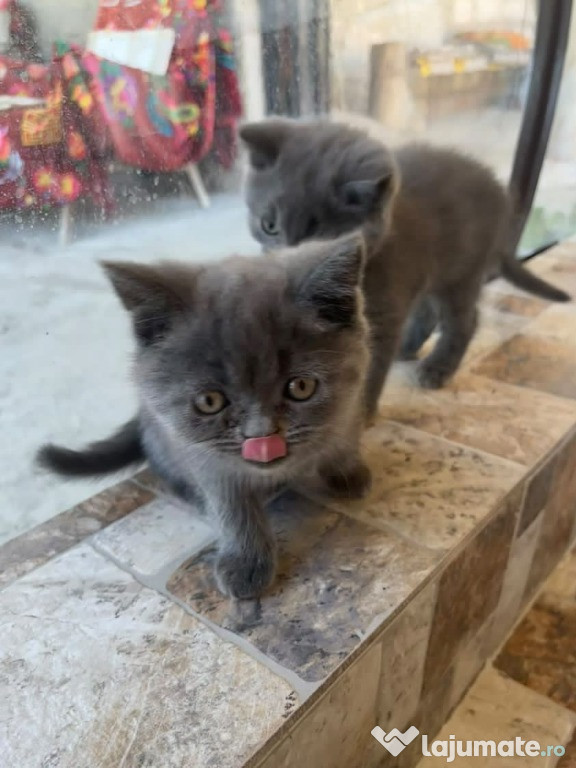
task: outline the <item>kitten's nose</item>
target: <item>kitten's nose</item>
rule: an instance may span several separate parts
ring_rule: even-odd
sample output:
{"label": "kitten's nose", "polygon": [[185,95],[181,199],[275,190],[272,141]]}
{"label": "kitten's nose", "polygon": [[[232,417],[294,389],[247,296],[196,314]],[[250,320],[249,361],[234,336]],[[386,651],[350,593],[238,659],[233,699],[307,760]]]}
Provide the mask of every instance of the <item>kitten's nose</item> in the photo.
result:
{"label": "kitten's nose", "polygon": [[262,415],[252,415],[244,423],[242,429],[243,436],[247,439],[257,437],[264,437],[275,434],[279,431],[278,424],[273,420],[275,419]]}

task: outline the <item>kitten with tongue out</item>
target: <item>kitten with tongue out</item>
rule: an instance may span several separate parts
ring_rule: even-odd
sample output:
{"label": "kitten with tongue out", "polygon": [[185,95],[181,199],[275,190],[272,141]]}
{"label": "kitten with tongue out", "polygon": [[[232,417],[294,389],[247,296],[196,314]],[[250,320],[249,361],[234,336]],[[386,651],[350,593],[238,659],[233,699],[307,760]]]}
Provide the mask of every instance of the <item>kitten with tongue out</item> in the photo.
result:
{"label": "kitten with tongue out", "polygon": [[231,258],[218,263],[199,265],[167,263],[154,266],[111,262],[104,266],[120,299],[132,317],[137,346],[134,373],[139,399],[139,414],[112,437],[78,452],[47,445],[39,455],[44,465],[63,474],[103,473],[128,463],[147,460],[176,493],[212,519],[221,533],[215,567],[216,584],[224,594],[237,598],[256,598],[273,584],[276,565],[276,543],[266,512],[266,502],[281,489],[316,483],[324,492],[358,497],[367,491],[371,477],[358,452],[364,414],[363,395],[369,356],[361,290],[364,262],[362,237],[356,233],[333,241],[315,242],[267,256]]}

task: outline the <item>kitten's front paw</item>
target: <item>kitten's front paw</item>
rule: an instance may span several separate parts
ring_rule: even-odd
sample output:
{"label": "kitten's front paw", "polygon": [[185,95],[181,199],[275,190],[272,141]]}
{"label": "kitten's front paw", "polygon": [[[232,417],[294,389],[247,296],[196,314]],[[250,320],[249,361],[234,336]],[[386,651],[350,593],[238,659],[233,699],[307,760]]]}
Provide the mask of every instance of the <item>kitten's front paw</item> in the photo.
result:
{"label": "kitten's front paw", "polygon": [[327,492],[331,495],[348,499],[360,499],[366,496],[370,491],[372,484],[372,478],[370,470],[365,464],[359,462],[350,468],[344,468],[340,469],[336,468],[329,469],[322,472],[322,477],[325,483]]}
{"label": "kitten's front paw", "polygon": [[276,565],[275,551],[268,547],[257,552],[245,552],[241,550],[226,551],[220,554],[215,565],[215,576],[218,587],[224,595],[239,599],[253,599],[259,597],[272,583],[275,577]]}
{"label": "kitten's front paw", "polygon": [[417,367],[416,374],[419,385],[426,389],[438,389],[442,388],[449,378],[451,374],[441,368],[428,365],[427,365],[425,360]]}

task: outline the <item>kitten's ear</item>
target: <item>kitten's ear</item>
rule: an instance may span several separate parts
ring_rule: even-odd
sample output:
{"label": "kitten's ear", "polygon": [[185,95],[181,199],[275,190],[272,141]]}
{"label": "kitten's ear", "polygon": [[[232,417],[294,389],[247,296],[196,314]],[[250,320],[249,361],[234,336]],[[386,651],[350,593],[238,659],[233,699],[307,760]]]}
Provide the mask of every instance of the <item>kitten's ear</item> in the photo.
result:
{"label": "kitten's ear", "polygon": [[303,251],[303,261],[299,268],[306,271],[297,288],[298,303],[314,308],[322,320],[342,328],[352,327],[357,320],[359,291],[364,271],[365,251],[364,240],[359,231],[335,240],[315,243],[305,247]]}
{"label": "kitten's ear", "polygon": [[248,150],[251,167],[257,170],[262,170],[273,166],[278,158],[284,143],[292,127],[291,123],[287,120],[266,120],[258,122],[245,124],[239,128],[239,135]]}
{"label": "kitten's ear", "polygon": [[394,171],[390,170],[384,172],[375,179],[369,179],[350,181],[343,184],[338,191],[340,202],[346,209],[360,212],[364,214],[372,213],[380,209],[393,192],[395,187],[395,176]]}
{"label": "kitten's ear", "polygon": [[126,262],[103,262],[102,265],[123,305],[132,315],[135,335],[140,343],[147,346],[162,338],[170,328],[176,316],[182,313],[190,303],[190,275],[185,275],[176,267],[172,269],[168,266],[157,267]]}

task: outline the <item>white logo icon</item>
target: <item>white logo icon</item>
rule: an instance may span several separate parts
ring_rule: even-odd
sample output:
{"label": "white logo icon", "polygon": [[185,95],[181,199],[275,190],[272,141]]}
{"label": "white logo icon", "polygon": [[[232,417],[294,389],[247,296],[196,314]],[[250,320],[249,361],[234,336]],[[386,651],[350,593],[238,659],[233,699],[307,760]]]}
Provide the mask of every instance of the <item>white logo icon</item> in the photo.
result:
{"label": "white logo icon", "polygon": [[395,728],[387,733],[379,726],[375,726],[372,730],[371,733],[378,742],[390,752],[393,756],[397,756],[419,735],[419,731],[416,727],[412,726],[403,733]]}

